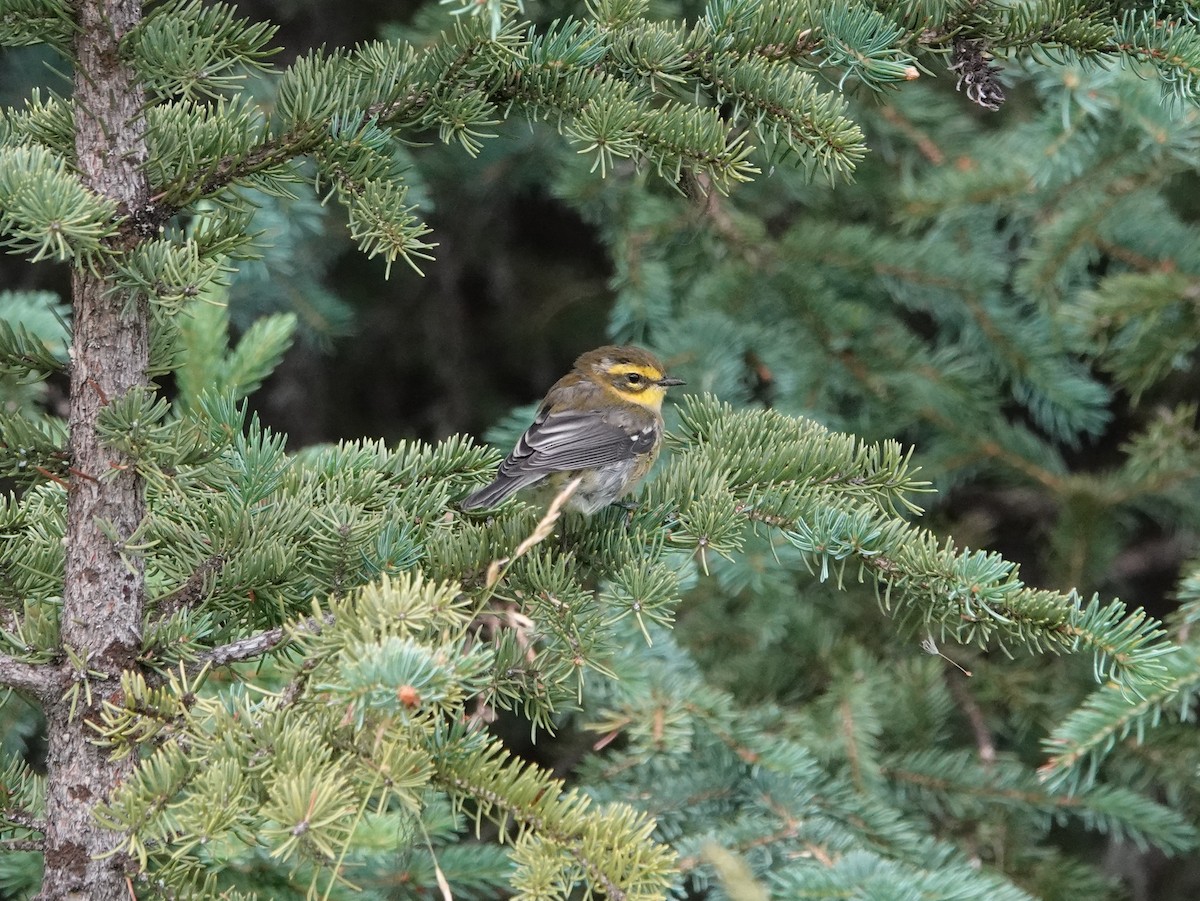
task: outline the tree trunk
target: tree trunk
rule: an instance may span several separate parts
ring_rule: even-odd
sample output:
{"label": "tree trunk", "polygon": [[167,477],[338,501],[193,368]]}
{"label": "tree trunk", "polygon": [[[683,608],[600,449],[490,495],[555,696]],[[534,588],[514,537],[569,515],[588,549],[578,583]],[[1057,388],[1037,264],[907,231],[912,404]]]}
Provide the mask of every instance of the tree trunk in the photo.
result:
{"label": "tree trunk", "polygon": [[[117,837],[96,825],[91,813],[131,771],[134,760],[112,761],[93,743],[88,721],[94,718],[102,700],[117,690],[120,671],[134,667],[140,643],[144,592],[143,564],[137,557],[126,555],[99,527],[107,522],[121,538],[130,536],[144,516],[143,482],[122,457],[101,443],[96,432],[96,418],[105,404],[146,381],[148,333],[146,300],[115,292],[102,274],[76,269],[72,284],[74,314],[70,385],[69,442],[71,464],[61,636],[64,648],[86,661],[92,687],[91,704],[82,690],[73,716],[69,700],[56,701],[48,707],[48,759],[44,879],[40,899],[129,900],[122,855],[110,855]],[[122,214],[141,213],[149,195],[143,167],[146,157],[143,92],[132,69],[121,58],[119,42],[142,16],[138,0],[80,0],[77,5],[76,68],[74,90],[77,162],[85,184],[119,202]]]}

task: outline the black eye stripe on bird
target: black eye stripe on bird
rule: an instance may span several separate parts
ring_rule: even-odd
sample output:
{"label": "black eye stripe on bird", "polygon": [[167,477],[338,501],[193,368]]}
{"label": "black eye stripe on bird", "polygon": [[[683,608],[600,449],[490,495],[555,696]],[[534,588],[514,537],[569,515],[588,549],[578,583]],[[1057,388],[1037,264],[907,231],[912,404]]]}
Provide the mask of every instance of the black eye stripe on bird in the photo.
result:
{"label": "black eye stripe on bird", "polygon": [[667,388],[684,384],[683,380],[668,376],[659,360],[641,348],[605,346],[579,356],[572,370],[550,388],[533,422],[504,461],[492,483],[465,498],[459,506],[466,511],[496,506],[516,491],[542,483],[554,489],[574,477],[581,476],[583,481],[566,506],[589,515],[631,493],[652,465],[660,447],[663,428],[661,406]]}

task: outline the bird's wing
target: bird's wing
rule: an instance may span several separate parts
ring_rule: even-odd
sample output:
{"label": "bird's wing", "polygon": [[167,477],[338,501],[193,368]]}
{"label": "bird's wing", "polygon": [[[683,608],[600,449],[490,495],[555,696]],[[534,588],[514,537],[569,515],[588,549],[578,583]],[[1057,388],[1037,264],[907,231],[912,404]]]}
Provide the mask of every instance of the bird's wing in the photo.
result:
{"label": "bird's wing", "polygon": [[594,413],[550,412],[544,407],[501,465],[494,481],[462,501],[460,507],[469,510],[495,506],[516,491],[533,484],[555,472],[585,469],[626,460],[651,451],[656,444],[661,426],[654,420],[630,432]]}
{"label": "bird's wing", "polygon": [[546,475],[555,472],[591,468],[630,459],[651,451],[658,438],[660,425],[652,420],[642,427],[629,431],[593,413],[567,412],[542,412],[520,438],[513,450],[500,467],[500,474],[512,477],[524,473]]}

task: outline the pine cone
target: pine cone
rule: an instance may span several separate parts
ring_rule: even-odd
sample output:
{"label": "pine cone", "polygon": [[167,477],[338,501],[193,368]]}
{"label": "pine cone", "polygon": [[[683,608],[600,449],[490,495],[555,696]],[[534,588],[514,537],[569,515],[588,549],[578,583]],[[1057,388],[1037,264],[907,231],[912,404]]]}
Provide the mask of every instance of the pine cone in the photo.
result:
{"label": "pine cone", "polygon": [[1002,69],[990,63],[991,57],[986,51],[984,41],[976,39],[958,37],[954,40],[952,59],[949,68],[958,73],[957,91],[966,85],[966,94],[971,101],[989,110],[998,110],[1005,99],[1004,93],[998,77]]}

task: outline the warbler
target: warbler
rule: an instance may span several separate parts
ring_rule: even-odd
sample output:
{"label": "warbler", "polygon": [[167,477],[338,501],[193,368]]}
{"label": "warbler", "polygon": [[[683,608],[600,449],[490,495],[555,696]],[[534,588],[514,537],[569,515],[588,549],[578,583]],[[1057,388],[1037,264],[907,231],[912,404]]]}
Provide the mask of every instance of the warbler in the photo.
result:
{"label": "warbler", "polygon": [[542,483],[556,489],[577,476],[583,479],[565,506],[589,515],[629,494],[650,469],[660,449],[663,431],[662,405],[667,388],[685,384],[684,380],[667,375],[662,364],[648,351],[632,346],[604,346],[578,356],[571,371],[550,388],[533,421],[500,466],[495,481],[461,501],[460,508],[467,511],[495,506],[518,490]]}

